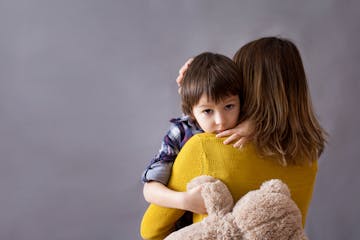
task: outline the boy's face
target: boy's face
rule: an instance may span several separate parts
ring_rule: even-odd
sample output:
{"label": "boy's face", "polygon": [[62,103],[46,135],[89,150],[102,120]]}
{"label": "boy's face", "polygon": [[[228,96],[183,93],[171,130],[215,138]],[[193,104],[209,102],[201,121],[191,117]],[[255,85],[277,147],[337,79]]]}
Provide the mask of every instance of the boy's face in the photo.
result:
{"label": "boy's face", "polygon": [[234,95],[226,97],[217,103],[209,99],[206,94],[203,94],[200,99],[198,103],[193,107],[193,115],[197,122],[204,132],[211,133],[218,133],[225,130],[233,128],[237,125],[240,111],[240,103],[238,95]]}

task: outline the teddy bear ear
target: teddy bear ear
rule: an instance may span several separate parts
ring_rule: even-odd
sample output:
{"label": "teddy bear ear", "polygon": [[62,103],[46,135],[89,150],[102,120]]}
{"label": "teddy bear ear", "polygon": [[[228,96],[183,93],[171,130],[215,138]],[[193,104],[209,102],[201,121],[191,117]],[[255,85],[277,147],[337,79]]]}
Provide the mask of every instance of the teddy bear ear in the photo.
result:
{"label": "teddy bear ear", "polygon": [[207,211],[209,215],[215,214],[216,215],[220,216],[224,215],[229,212],[230,212],[233,207],[234,204],[232,196],[226,185],[221,181],[219,180],[214,181],[216,182],[204,183],[201,192]]}
{"label": "teddy bear ear", "polygon": [[218,180],[214,178],[214,177],[206,175],[203,175],[196,177],[191,180],[187,185],[187,190],[189,190],[195,187],[205,183],[214,182]]}
{"label": "teddy bear ear", "polygon": [[261,185],[261,189],[268,192],[275,193],[281,193],[286,195],[289,196],[291,195],[288,187],[285,183],[278,179],[273,179],[265,182]]}

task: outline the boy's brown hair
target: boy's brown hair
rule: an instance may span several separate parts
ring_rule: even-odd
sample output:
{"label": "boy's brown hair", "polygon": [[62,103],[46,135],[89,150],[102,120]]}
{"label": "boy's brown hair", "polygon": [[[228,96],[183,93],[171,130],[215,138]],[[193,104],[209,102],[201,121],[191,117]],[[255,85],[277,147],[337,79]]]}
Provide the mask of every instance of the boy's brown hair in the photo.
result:
{"label": "boy's brown hair", "polygon": [[306,77],[300,54],[296,46],[290,40],[274,37],[269,37],[256,40],[249,43],[242,47],[234,56],[234,60],[240,69],[244,82],[244,99],[242,107],[242,118],[252,120],[255,124],[254,142],[261,154],[266,155],[280,155],[284,165],[289,164],[301,164],[307,161],[311,163],[317,159],[324,149],[326,133],[320,125],[314,113],[312,105]]}
{"label": "boy's brown hair", "polygon": [[242,103],[242,99],[243,81],[239,70],[235,63],[229,58],[220,54],[205,52],[195,57],[189,66],[182,81],[180,93],[182,102],[182,111],[187,115],[193,118],[193,108],[199,101],[202,95],[205,94],[208,98],[216,103],[228,96],[234,95],[238,95],[241,103]]}

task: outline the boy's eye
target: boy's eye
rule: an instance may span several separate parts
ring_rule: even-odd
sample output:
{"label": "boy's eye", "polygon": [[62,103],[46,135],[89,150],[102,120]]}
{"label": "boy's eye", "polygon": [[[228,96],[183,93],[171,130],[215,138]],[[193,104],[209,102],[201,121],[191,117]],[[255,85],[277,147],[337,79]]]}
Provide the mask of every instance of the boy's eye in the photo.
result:
{"label": "boy's eye", "polygon": [[214,111],[210,109],[206,109],[202,111],[204,112],[203,113],[207,114],[207,115],[212,113]]}
{"label": "boy's eye", "polygon": [[236,106],[233,104],[229,104],[225,106],[225,109],[228,110],[232,109]]}

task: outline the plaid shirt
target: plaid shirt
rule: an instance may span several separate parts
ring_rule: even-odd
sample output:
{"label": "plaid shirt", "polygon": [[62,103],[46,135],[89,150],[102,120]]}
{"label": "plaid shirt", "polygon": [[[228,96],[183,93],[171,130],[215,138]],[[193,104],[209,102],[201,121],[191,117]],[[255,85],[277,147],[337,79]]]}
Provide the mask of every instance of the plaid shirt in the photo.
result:
{"label": "plaid shirt", "polygon": [[163,139],[160,150],[157,155],[152,159],[150,163],[145,170],[142,176],[142,182],[148,182],[154,180],[162,183],[167,185],[171,172],[173,163],[181,149],[184,145],[193,135],[198,133],[202,133],[203,131],[196,123],[191,120],[189,116],[185,116],[169,120],[172,123],[169,130]]}

